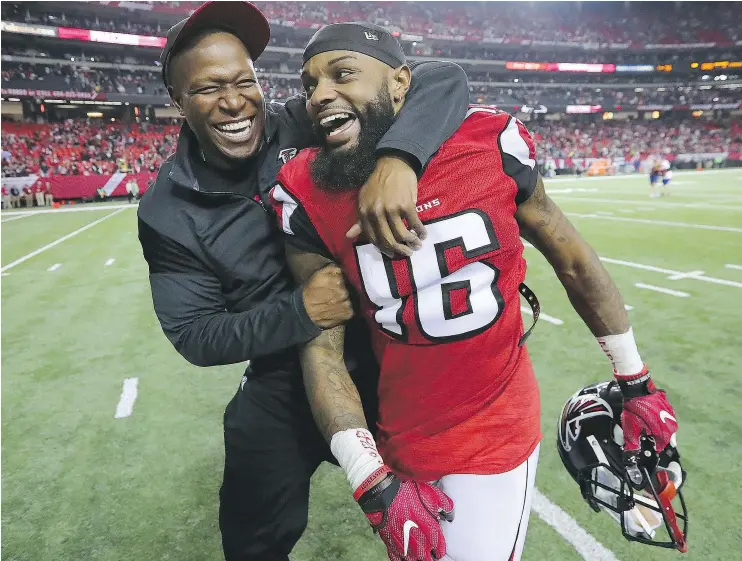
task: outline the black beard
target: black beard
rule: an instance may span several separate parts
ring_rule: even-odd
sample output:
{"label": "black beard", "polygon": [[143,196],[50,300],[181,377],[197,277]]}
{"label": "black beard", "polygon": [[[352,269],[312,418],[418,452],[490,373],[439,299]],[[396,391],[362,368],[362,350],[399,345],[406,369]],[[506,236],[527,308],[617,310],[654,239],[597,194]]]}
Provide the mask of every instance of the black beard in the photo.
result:
{"label": "black beard", "polygon": [[[359,189],[368,180],[376,165],[376,147],[378,143],[391,126],[395,119],[394,108],[388,90],[384,87],[375,100],[368,104],[363,113],[358,113],[360,128],[357,142],[354,147],[338,149],[330,148],[325,142],[310,166],[310,173],[314,182],[322,188],[340,191]],[[326,138],[325,133],[315,128],[319,138]]]}

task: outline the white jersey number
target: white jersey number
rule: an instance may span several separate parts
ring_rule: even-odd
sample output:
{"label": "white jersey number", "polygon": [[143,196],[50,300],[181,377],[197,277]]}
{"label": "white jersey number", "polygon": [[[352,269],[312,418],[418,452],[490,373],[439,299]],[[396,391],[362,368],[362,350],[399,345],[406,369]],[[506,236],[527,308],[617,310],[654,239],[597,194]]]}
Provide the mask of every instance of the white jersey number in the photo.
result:
{"label": "white jersey number", "polygon": [[[461,213],[425,223],[428,235],[421,248],[408,259],[416,322],[423,337],[434,342],[444,342],[458,340],[478,334],[490,327],[500,316],[504,307],[504,301],[497,287],[499,272],[494,266],[483,262],[471,263],[450,274],[444,253],[450,248],[461,247],[465,258],[472,259],[500,248],[488,215],[476,210],[468,210]],[[407,340],[407,330],[401,319],[407,297],[400,297],[391,260],[385,257],[371,243],[355,247],[363,286],[371,302],[378,308],[373,316],[384,332],[397,339]],[[451,293],[456,290],[466,290],[466,310],[456,313],[452,310]]]}

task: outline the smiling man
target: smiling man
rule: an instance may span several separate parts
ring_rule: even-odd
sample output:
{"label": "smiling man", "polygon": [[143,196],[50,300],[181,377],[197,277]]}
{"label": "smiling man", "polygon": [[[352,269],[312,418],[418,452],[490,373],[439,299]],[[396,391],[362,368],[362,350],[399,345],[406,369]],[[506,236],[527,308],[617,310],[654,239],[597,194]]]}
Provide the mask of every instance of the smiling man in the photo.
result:
{"label": "smiling man", "polygon": [[[636,466],[642,445],[655,446],[658,452],[674,446],[675,416],[663,392],[656,390],[638,352],[620,294],[597,256],[546,194],[536,166],[534,143],[521,121],[491,107],[471,107],[462,125],[429,162],[420,181],[418,200],[429,236],[410,257],[388,258],[371,244],[349,240],[343,233],[355,219],[355,197],[373,168],[373,146],[401,116],[415,82],[398,42],[385,30],[362,22],[328,25],[316,33],[305,50],[302,78],[308,99],[308,111],[323,140],[321,147],[304,151],[281,169],[272,195],[286,238],[288,261],[298,282],[333,263],[339,264],[359,298],[380,367],[378,425],[367,425],[360,395],[344,365],[344,325],[336,326],[303,346],[301,355],[305,384],[314,418],[345,473],[360,507],[385,544],[391,561],[518,561],[523,550],[540,447],[539,393],[525,341],[519,296],[524,295],[538,317],[537,301],[524,282],[523,235],[550,261],[576,309],[612,362],[624,400],[621,419],[626,467]],[[367,32],[379,38],[372,44],[362,41]]]}
{"label": "smiling man", "polygon": [[[225,557],[229,561],[285,561],[307,524],[310,477],[322,461],[334,458],[313,421],[304,390],[296,346],[349,319],[354,312],[338,267],[323,268],[300,286],[295,285],[285,260],[283,244],[268,198],[280,167],[305,147],[318,143],[302,97],[289,99],[283,104],[265,102],[253,65],[269,42],[269,26],[262,12],[247,2],[210,2],[171,29],[161,59],[164,80],[173,102],[185,119],[175,154],[162,165],[155,184],[143,195],[139,208],[139,236],[148,266],[154,307],[162,328],[174,347],[192,364],[208,366],[251,361],[224,416],[225,465],[220,498],[220,526]],[[361,197],[371,198],[384,216],[366,234],[372,239],[413,243],[418,238],[399,225],[415,210],[416,174],[462,121],[469,98],[465,75],[455,64],[432,62],[417,66],[418,87],[393,127],[373,147],[374,170]],[[370,423],[375,423],[377,367],[366,336],[348,339],[348,366],[360,388]],[[363,331],[365,324],[350,321],[348,332]],[[387,252],[396,244],[382,243]]]}

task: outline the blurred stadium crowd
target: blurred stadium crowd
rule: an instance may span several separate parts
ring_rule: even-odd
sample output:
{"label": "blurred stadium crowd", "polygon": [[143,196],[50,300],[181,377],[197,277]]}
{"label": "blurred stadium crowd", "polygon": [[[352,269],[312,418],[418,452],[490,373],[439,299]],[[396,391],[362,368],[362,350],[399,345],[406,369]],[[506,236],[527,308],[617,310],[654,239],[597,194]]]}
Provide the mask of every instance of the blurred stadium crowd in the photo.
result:
{"label": "blurred stadium crowd", "polygon": [[[15,157],[3,165],[2,172],[5,177],[33,175],[49,176],[71,174],[77,175],[110,174],[120,170],[138,173],[144,171],[155,172],[167,156],[174,152],[179,128],[178,124],[165,122],[149,125],[97,124],[71,120],[65,123],[45,124],[4,124],[3,129],[3,150],[11,151]],[[531,123],[529,127],[537,143],[537,152],[539,160],[567,158],[622,158],[626,161],[657,155],[697,152],[703,153],[742,152],[742,124],[736,122],[724,128],[717,125],[698,121],[681,122],[672,125],[650,121],[608,121],[599,123]]]}
{"label": "blurred stadium crowd", "polygon": [[[272,23],[297,25],[346,21],[366,21],[399,28],[411,33],[461,35],[477,40],[489,38],[505,38],[592,43],[642,44],[659,43],[733,42],[742,38],[742,30],[739,25],[740,7],[706,2],[684,3],[681,18],[668,17],[668,5],[661,3],[645,3],[642,7],[633,6],[628,10],[620,3],[586,4],[578,8],[562,4],[475,2],[464,3],[450,2],[255,2]],[[8,7],[25,21],[41,24],[75,26],[98,30],[163,36],[167,27],[143,21],[141,15],[131,11],[126,19],[115,19],[102,16],[72,16],[61,10],[25,12]],[[185,15],[198,6],[200,2],[142,2],[150,5],[150,10]],[[303,47],[302,42],[295,42],[290,46]]]}
{"label": "blurred stadium crowd", "polygon": [[[644,158],[658,154],[742,152],[739,112],[742,95],[742,70],[708,72],[590,73],[505,71],[504,60],[622,65],[673,65],[689,69],[688,60],[742,60],[742,25],[742,3],[605,3],[391,2],[257,2],[273,25],[272,54],[260,58],[258,69],[266,99],[280,101],[301,93],[298,53],[316,28],[327,22],[358,20],[376,22],[408,36],[402,43],[410,59],[443,58],[456,60],[468,72],[472,103],[498,105],[510,111],[523,107],[599,107],[590,115],[561,115],[557,121],[537,111],[521,116],[537,137],[539,158]],[[126,118],[85,118],[85,112],[52,118],[37,98],[42,114],[24,115],[20,123],[2,123],[3,177],[108,174],[122,169],[136,173],[154,171],[174,149],[179,121],[150,112],[145,121],[139,112]],[[157,48],[133,48],[13,35],[3,28],[2,95],[25,91],[72,92],[63,99],[120,99],[134,105],[155,100],[164,108],[169,100],[161,80]],[[137,11],[126,9],[128,2],[51,3],[5,2],[0,7],[3,25],[24,24],[41,30],[71,28],[163,37],[168,27],[197,6],[197,2],[139,2]],[[695,112],[668,111],[662,118],[634,115],[628,118],[606,118],[600,107],[646,107],[647,111],[694,105],[713,106],[715,110]],[[684,43],[683,49],[663,48]]]}

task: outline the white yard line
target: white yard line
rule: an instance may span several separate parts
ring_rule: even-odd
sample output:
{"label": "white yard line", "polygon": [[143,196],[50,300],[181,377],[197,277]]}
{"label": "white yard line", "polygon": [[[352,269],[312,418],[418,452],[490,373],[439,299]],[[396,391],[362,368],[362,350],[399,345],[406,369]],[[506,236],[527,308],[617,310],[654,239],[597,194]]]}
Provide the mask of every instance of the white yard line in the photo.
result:
{"label": "white yard line", "polygon": [[589,202],[624,206],[633,204],[647,206],[654,210],[659,207],[670,208],[696,208],[717,210],[736,211],[742,211],[742,206],[719,205],[700,203],[661,202],[656,200],[616,199],[588,197],[574,197],[557,194],[554,198],[566,201]]}
{"label": "white yard line", "polygon": [[[599,256],[600,260],[604,262],[644,270],[655,272],[670,276],[684,275],[686,273],[669,269],[623,260],[614,259],[602,256]],[[717,278],[704,275],[688,277],[689,279],[738,288],[742,288],[742,282],[740,282]],[[523,241],[523,247],[534,248],[533,244]]]}
{"label": "white yard line", "polygon": [[115,259],[113,258],[111,258],[107,260],[104,265],[105,266],[107,267],[113,265],[113,264],[115,261]]}
{"label": "white yard line", "polygon": [[738,270],[742,270],[742,265],[730,264],[725,264],[724,267],[729,269]]}
{"label": "white yard line", "polygon": [[[547,322],[551,323],[555,325],[562,325],[564,324],[563,320],[554,317],[544,313],[540,311],[539,318]],[[521,311],[529,315],[533,316],[533,311],[529,308],[521,305]]]}
{"label": "white yard line", "polygon": [[599,542],[575,521],[572,517],[542,494],[538,489],[534,488],[532,508],[535,513],[569,543],[585,561],[619,561],[615,555]]}
{"label": "white yard line", "polygon": [[[646,265],[629,261],[613,259],[601,256],[598,257],[605,262],[649,271],[656,272],[671,276],[683,275],[683,272]],[[734,281],[712,277],[704,275],[699,275],[697,276],[687,277],[693,280],[696,280],[738,288],[742,288],[742,283]]]}
{"label": "white yard line", "polygon": [[26,218],[33,215],[33,212],[23,213],[13,214],[8,217],[8,214],[3,212],[2,215],[2,222],[8,222],[21,219]]}
{"label": "white yard line", "polygon": [[594,214],[606,216],[613,216],[614,213],[609,211],[594,211]]}
{"label": "white yard line", "polygon": [[570,212],[564,212],[568,216],[574,216],[582,218],[598,218],[602,220],[611,220],[636,223],[640,223],[652,225],[677,227],[737,233],[742,233],[742,228],[709,225],[680,222],[645,219],[613,216],[609,216],[601,212],[597,211],[589,214],[585,214]]}
{"label": "white yard line", "polygon": [[[595,181],[599,182],[603,181],[632,179],[648,181],[648,175],[643,173],[635,173],[633,174],[578,178],[574,176],[550,178],[544,178],[544,181],[547,186],[551,183],[574,182],[591,182]],[[707,175],[709,174],[739,173],[740,169],[722,169],[718,170],[708,170],[703,172],[699,172],[694,170],[684,171],[674,171],[674,177],[678,177],[695,175],[700,178],[700,174]]]}
{"label": "white yard line", "polygon": [[0,272],[4,272],[49,249],[83,232],[108,219],[122,212],[128,207],[123,207],[72,232],[12,262],[0,268]]}
{"label": "white yard line", "polygon": [[618,212],[621,213],[630,214],[634,214],[635,212],[634,210],[628,209],[618,209]]}
{"label": "white yard line", "polygon": [[547,194],[551,195],[556,194],[583,193],[586,192],[594,193],[599,192],[599,188],[581,188],[577,187],[575,188],[553,189],[549,189]]}
{"label": "white yard line", "polygon": [[685,292],[673,290],[662,287],[641,283],[635,283],[636,287],[674,296],[679,297],[685,298],[690,297],[690,294]]}
{"label": "white yard line", "polygon": [[695,278],[699,276],[703,276],[705,272],[700,270],[696,271],[692,271],[669,276],[666,278],[669,280],[680,280],[690,278]]}
{"label": "white yard line", "polygon": [[128,417],[131,415],[134,403],[137,397],[138,377],[124,379],[123,387],[120,399],[117,405],[115,415],[116,419]]}
{"label": "white yard line", "polygon": [[47,269],[48,272],[52,272],[58,270],[63,265],[60,263],[56,263]]}

